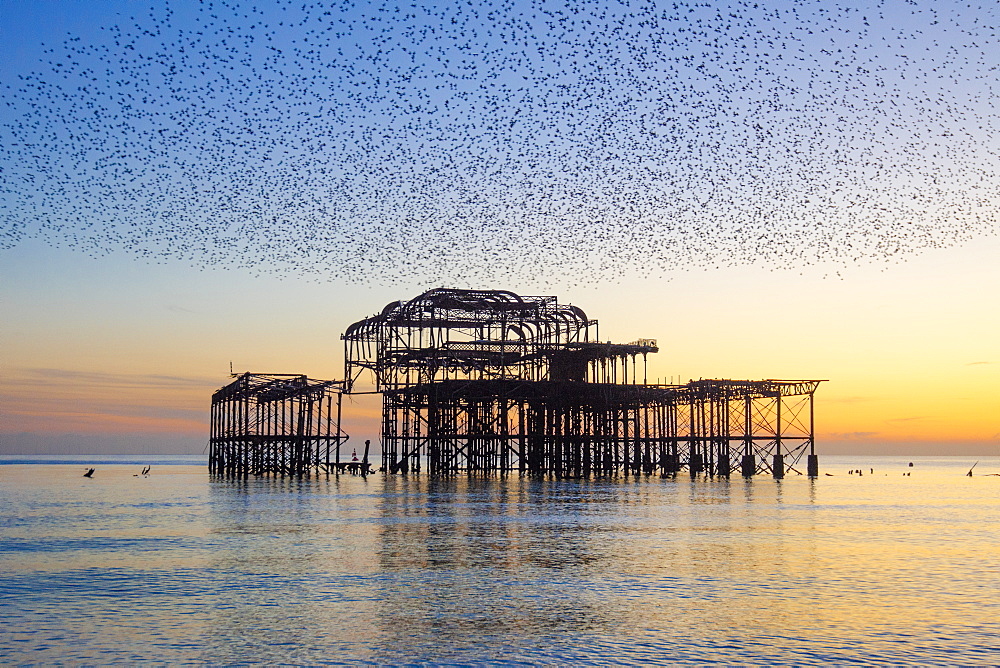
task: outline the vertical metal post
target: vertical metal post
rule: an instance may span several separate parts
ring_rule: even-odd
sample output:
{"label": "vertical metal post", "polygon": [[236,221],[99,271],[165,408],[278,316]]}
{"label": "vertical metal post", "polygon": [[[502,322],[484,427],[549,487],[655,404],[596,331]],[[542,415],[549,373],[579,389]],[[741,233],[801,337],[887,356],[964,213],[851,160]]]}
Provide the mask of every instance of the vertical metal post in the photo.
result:
{"label": "vertical metal post", "polygon": [[783,398],[779,387],[777,391],[776,423],[775,442],[775,449],[772,466],[773,476],[776,480],[784,477],[785,470],[782,449],[782,422],[781,422]]}
{"label": "vertical metal post", "polygon": [[809,444],[810,448],[807,460],[807,475],[810,477],[818,477],[819,473],[818,457],[815,452],[814,408],[814,392],[810,390],[809,397],[809,411],[810,415],[809,438]]}
{"label": "vertical metal post", "polygon": [[750,389],[746,387],[744,401],[744,449],[741,464],[741,472],[744,477],[752,477],[756,472],[756,464],[753,446],[752,420],[753,402],[753,398],[750,393]]}

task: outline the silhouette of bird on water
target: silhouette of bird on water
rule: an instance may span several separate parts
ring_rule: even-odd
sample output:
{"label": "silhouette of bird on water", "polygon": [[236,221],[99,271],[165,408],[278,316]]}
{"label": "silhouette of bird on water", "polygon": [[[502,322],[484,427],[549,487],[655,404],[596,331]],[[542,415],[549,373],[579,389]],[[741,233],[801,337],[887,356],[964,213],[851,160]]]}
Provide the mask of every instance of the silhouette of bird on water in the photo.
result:
{"label": "silhouette of bird on water", "polygon": [[90,42],[72,34],[48,49],[36,68],[7,83],[0,132],[0,248],[34,238],[96,256],[123,250],[151,263],[169,261],[360,283],[394,283],[419,277],[421,283],[482,284],[518,279],[565,284],[601,283],[629,274],[669,276],[679,271],[743,265],[808,268],[834,276],[846,266],[895,263],[929,249],[959,244],[997,230],[998,46],[991,5],[911,0],[900,8],[880,1],[863,8],[838,0],[781,6],[744,0],[606,3],[589,0],[562,6],[536,0],[391,4],[364,2],[273,3],[209,0],[194,6],[168,1],[107,26]]}

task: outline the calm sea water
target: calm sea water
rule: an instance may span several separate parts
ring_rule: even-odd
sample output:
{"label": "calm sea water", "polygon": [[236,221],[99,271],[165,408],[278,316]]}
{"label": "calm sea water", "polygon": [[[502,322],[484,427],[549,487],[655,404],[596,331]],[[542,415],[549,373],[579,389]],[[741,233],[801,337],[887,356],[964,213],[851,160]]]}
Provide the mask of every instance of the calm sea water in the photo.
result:
{"label": "calm sea water", "polygon": [[[967,478],[970,459],[895,458],[821,457],[821,478],[627,478],[576,480],[416,476],[227,480],[210,478],[201,459],[4,458],[0,467],[0,658],[3,663],[505,663],[875,663],[1000,664],[1000,475],[1000,459],[983,460]],[[81,477],[86,464],[97,467],[92,480]],[[135,475],[150,461],[154,466],[148,478]],[[865,476],[846,475],[851,468],[863,468]]]}

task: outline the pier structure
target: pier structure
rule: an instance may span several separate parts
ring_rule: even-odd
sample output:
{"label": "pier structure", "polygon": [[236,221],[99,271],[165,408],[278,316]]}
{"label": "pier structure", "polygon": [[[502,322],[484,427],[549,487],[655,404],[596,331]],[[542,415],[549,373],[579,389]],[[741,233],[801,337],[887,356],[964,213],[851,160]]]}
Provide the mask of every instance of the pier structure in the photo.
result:
{"label": "pier structure", "polygon": [[315,380],[299,374],[266,374],[249,372],[237,375],[232,382],[216,391],[212,397],[209,448],[209,469],[211,473],[235,477],[251,475],[302,475],[318,470],[332,470],[340,464],[340,446],[348,437],[340,428],[343,381]]}
{"label": "pier structure", "polygon": [[560,304],[554,296],[520,296],[508,291],[440,289],[430,290],[407,302],[392,302],[378,314],[355,323],[345,331],[345,391],[382,393],[382,469],[387,472],[517,471],[571,476],[614,473],[637,474],[692,472],[727,476],[738,470],[744,477],[766,472],[779,478],[793,471],[817,475],[818,461],[815,453],[813,396],[820,380],[700,380],[681,385],[647,384],[646,355],[658,352],[656,339],[640,339],[624,345],[599,340],[598,324],[577,307]]}

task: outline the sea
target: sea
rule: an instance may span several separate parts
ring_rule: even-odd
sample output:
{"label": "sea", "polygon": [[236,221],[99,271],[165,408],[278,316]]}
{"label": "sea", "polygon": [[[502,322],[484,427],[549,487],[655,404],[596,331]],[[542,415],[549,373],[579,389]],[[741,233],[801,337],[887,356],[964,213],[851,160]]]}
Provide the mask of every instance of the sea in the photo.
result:
{"label": "sea", "polygon": [[571,479],[514,475],[351,475],[233,480],[210,476],[204,457],[95,456],[39,457],[0,456],[0,664],[560,664],[1000,664],[1000,458],[820,456],[820,477],[619,476]]}

